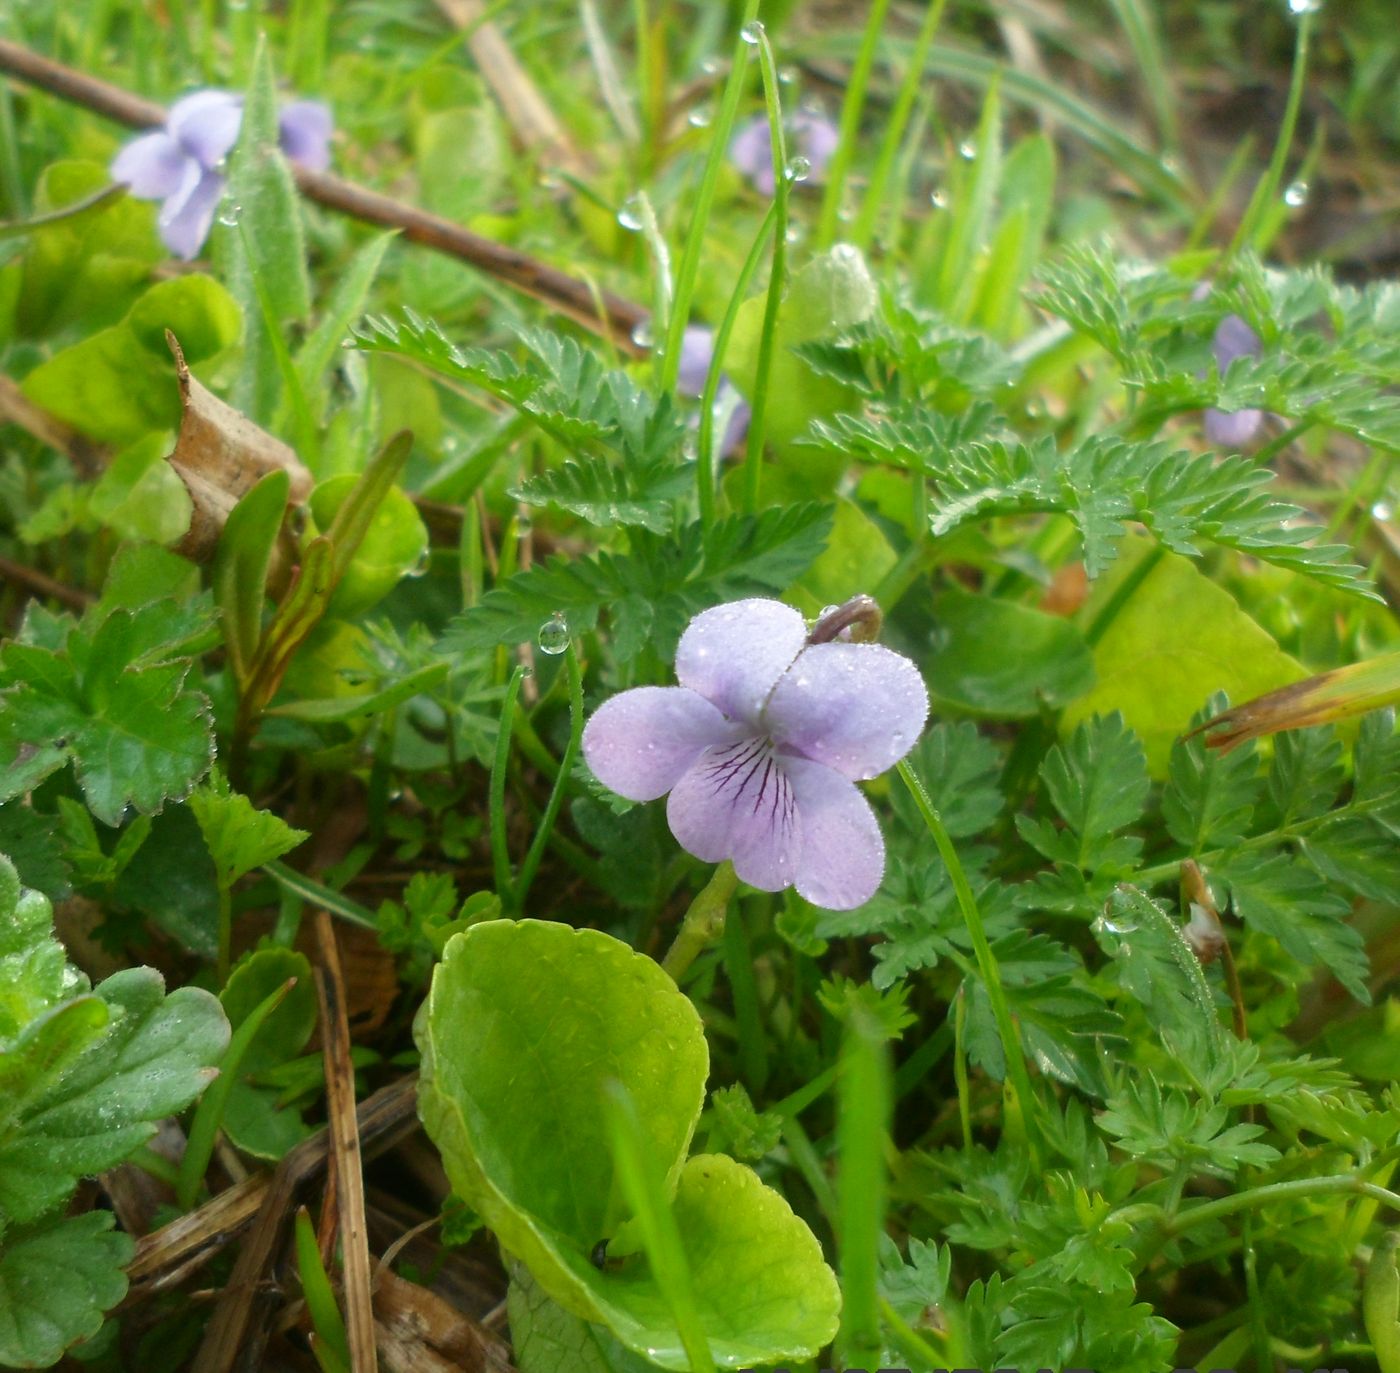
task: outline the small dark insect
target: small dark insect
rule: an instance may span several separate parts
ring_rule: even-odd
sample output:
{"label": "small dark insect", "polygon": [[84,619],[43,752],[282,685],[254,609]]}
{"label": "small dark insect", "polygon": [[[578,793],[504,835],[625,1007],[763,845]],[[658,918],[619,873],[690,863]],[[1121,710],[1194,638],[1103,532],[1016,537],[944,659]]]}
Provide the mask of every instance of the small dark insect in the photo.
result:
{"label": "small dark insect", "polygon": [[626,1261],[622,1256],[610,1256],[607,1252],[610,1240],[604,1237],[594,1245],[590,1253],[590,1262],[601,1271],[618,1271]]}

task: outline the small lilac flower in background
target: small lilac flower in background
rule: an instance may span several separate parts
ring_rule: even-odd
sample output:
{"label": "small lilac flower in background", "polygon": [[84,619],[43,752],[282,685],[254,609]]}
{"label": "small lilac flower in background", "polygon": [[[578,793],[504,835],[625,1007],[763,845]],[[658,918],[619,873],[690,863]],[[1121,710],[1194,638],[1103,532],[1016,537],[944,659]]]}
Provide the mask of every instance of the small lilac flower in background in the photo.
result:
{"label": "small lilac flower in background", "polygon": [[862,597],[821,617],[810,635],[801,613],[777,600],[749,599],[715,607],[693,618],[680,640],[676,656],[677,687],[640,687],[605,701],[585,727],[582,744],[588,764],[605,786],[634,801],[653,800],[669,792],[666,817],[680,846],[706,862],[732,861],[740,879],[764,891],[792,887],[813,903],[831,909],[854,909],[874,895],[884,873],[884,845],[873,811],[854,783],[880,775],[906,755],[919,738],[928,710],[928,695],[913,662],[875,643],[833,641],[856,618],[879,615],[872,602]]}
{"label": "small lilac flower in background", "polygon": [[[704,325],[690,325],[684,331],[678,377],[679,390],[685,395],[699,398],[702,394],[713,355],[714,332]],[[715,396],[714,407],[717,419],[728,416],[718,450],[723,455],[737,452],[746,435],[751,415],[751,407],[742,398],[727,377],[722,376]]]}
{"label": "small lilac flower in background", "polygon": [[[809,165],[808,177],[820,181],[839,142],[839,133],[836,126],[824,116],[814,111],[799,110],[788,119],[786,126],[789,157],[804,157]],[[735,136],[730,145],[730,160],[762,195],[772,196],[776,188],[771,149],[769,122],[766,114],[760,114],[745,124]]]}
{"label": "small lilac flower in background", "polygon": [[[1263,410],[1251,408],[1228,413],[1209,407],[1204,413],[1204,430],[1209,441],[1219,447],[1240,448],[1252,441],[1262,426],[1264,415]],[[1221,320],[1214,333],[1212,347],[1218,371],[1223,375],[1234,360],[1240,357],[1259,357],[1262,350],[1261,339],[1243,318],[1230,313]]]}
{"label": "small lilac flower in background", "polygon": [[[128,186],[133,197],[162,201],[158,222],[160,236],[167,249],[185,260],[196,257],[207,237],[226,184],[222,165],[238,139],[242,116],[242,96],[209,89],[184,96],[169,108],[165,129],[141,136],[123,147],[110,166],[113,179]],[[332,118],[328,108],[316,101],[296,101],[285,106],[279,116],[279,144],[289,158],[314,171],[328,167]]]}

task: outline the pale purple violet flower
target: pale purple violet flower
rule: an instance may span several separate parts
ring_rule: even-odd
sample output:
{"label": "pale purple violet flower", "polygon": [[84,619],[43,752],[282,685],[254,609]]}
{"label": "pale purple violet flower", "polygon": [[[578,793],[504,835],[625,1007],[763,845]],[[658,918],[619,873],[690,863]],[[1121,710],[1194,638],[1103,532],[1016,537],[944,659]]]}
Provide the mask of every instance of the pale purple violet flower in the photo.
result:
{"label": "pale purple violet flower", "polygon": [[[704,325],[690,325],[684,330],[678,376],[678,387],[681,394],[698,398],[702,395],[713,355],[714,332]],[[746,435],[751,415],[751,408],[726,376],[722,376],[714,401],[715,417],[729,416],[717,451],[726,455],[737,452]]]}
{"label": "pale purple violet flower", "polygon": [[[126,184],[135,198],[162,201],[157,223],[161,240],[170,251],[184,259],[196,257],[207,237],[226,184],[222,165],[237,140],[242,119],[243,97],[229,92],[208,89],[187,95],[171,105],[164,130],[140,136],[120,150],[110,168],[115,181]],[[328,107],[316,101],[293,101],[279,113],[279,143],[286,156],[313,171],[328,167],[332,118]]]}
{"label": "pale purple violet flower", "polygon": [[[1263,422],[1264,413],[1261,409],[1249,408],[1232,412],[1225,412],[1209,407],[1204,413],[1204,430],[1209,441],[1216,446],[1235,449],[1247,445],[1257,434]],[[1222,318],[1214,333],[1212,347],[1218,371],[1223,376],[1232,362],[1241,357],[1259,357],[1263,348],[1260,338],[1244,319],[1234,313]]]}
{"label": "pale purple violet flower", "polygon": [[[833,123],[819,112],[798,109],[786,122],[786,131],[789,157],[804,157],[809,165],[808,177],[820,182],[839,142],[839,131]],[[762,195],[772,196],[776,189],[768,116],[762,113],[744,125],[731,141],[729,152],[731,162]]]}
{"label": "pale purple violet flower", "polygon": [[605,785],[635,802],[669,795],[666,817],[680,846],[705,862],[732,860],[739,878],[758,889],[776,891],[791,886],[816,905],[837,910],[856,908],[874,895],[884,872],[884,844],[874,813],[854,782],[875,777],[904,757],[919,738],[928,710],[927,690],[912,661],[875,643],[812,641],[839,617],[821,620],[811,636],[800,612],[773,599],[747,599],[712,608],[695,617],[681,636],[675,660],[679,687],[639,687],[610,698],[592,715],[583,734],[586,762]]}

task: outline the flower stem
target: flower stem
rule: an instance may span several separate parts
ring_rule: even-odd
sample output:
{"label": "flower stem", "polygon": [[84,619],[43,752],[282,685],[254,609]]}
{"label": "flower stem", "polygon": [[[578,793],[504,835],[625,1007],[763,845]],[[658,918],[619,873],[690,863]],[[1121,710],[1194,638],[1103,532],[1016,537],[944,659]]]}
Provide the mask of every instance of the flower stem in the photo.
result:
{"label": "flower stem", "polygon": [[927,8],[924,22],[917,37],[901,87],[887,124],[858,218],[850,236],[850,241],[864,252],[869,246],[881,211],[886,205],[886,189],[915,100],[922,85],[927,56],[948,0],[934,0]]}
{"label": "flower stem", "polygon": [[559,763],[552,791],[521,869],[514,892],[515,908],[523,912],[530,887],[536,874],[560,810],[581,742],[584,720],[581,672],[574,644],[571,640],[566,649],[565,663],[570,705],[570,734]]}
{"label": "flower stem", "polygon": [[[747,75],[748,43],[741,37],[735,40],[734,56],[718,114],[712,127],[710,146],[689,222],[685,244],[677,271],[671,313],[668,320],[662,374],[662,390],[673,391],[677,382],[683,339],[706,237],[705,231]],[[747,0],[740,26],[747,25],[756,18],[760,0]]]}
{"label": "flower stem", "polygon": [[491,845],[496,891],[505,906],[509,907],[512,893],[512,876],[507,841],[504,800],[513,725],[521,686],[528,669],[522,665],[515,668],[508,682],[503,702],[489,787],[489,808]]}
{"label": "flower stem", "polygon": [[1006,1064],[1007,1083],[1015,1097],[1033,1167],[1038,1167],[1038,1135],[1033,1118],[1034,1098],[1018,1032],[1010,1013],[997,962],[987,939],[979,908],[956,850],[939,814],[907,759],[897,763],[897,769],[917,806],[947,869],[973,946],[978,966],[998,1030]]}
{"label": "flower stem", "polygon": [[1245,246],[1255,246],[1261,220],[1267,208],[1273,205],[1276,198],[1299,115],[1305,80],[1314,14],[1310,8],[1299,14],[1291,81],[1283,117],[1269,166],[1256,188],[1227,252],[1227,260]]}
{"label": "flower stem", "polygon": [[725,927],[729,903],[736,889],[738,880],[731,861],[726,860],[717,866],[709,882],[694,899],[669,950],[662,961],[662,967],[678,983],[696,957],[720,938]]}
{"label": "flower stem", "polygon": [[775,347],[775,337],[786,272],[789,179],[787,173],[787,155],[779,95],[779,86],[772,47],[765,32],[758,35],[758,47],[770,128],[770,136],[775,182],[773,247],[770,278],[760,338],[745,459],[744,512],[752,515],[758,512],[761,474],[761,462],[766,430],[767,405]]}
{"label": "flower stem", "polygon": [[700,515],[703,527],[707,529],[713,524],[716,514],[714,435],[714,406],[723,369],[723,361],[731,333],[769,235],[776,221],[777,205],[775,200],[769,207],[738,276],[725,313],[715,337],[711,360],[700,402],[700,418],[697,439],[697,490]]}
{"label": "flower stem", "polygon": [[861,46],[851,73],[841,111],[838,144],[830,165],[816,235],[817,250],[829,248],[834,241],[847,173],[853,159],[869,79],[890,0],[873,0]]}

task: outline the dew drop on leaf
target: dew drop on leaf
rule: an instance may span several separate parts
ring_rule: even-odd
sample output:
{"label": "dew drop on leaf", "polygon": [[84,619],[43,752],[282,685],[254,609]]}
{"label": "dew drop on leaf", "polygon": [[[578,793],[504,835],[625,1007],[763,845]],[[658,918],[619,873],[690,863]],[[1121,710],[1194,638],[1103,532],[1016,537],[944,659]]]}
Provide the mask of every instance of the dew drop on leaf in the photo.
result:
{"label": "dew drop on leaf", "polygon": [[1309,187],[1306,181],[1299,180],[1291,183],[1284,191],[1283,197],[1285,204],[1292,208],[1299,208],[1307,203],[1309,192]]}
{"label": "dew drop on leaf", "polygon": [[552,656],[556,656],[565,652],[569,644],[570,634],[566,618],[561,612],[556,612],[540,628],[537,638],[538,646],[543,652]]}
{"label": "dew drop on leaf", "polygon": [[789,160],[785,168],[785,178],[791,182],[801,182],[807,179],[810,173],[811,165],[808,158],[801,156],[795,156]]}
{"label": "dew drop on leaf", "polygon": [[745,24],[741,30],[741,37],[746,44],[757,45],[765,33],[765,29],[762,21],[754,20]]}
{"label": "dew drop on leaf", "polygon": [[617,214],[617,222],[624,228],[633,232],[639,231],[643,225],[642,207],[640,197],[635,195],[628,198],[622,205]]}

